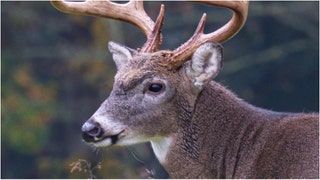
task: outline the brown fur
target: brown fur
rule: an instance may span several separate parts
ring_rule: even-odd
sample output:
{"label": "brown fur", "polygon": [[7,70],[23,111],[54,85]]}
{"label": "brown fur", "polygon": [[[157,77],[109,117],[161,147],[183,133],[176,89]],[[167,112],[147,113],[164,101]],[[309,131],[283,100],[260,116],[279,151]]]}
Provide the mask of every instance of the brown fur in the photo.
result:
{"label": "brown fur", "polygon": [[[306,114],[282,113],[270,111],[255,107],[238,98],[231,92],[211,79],[217,75],[222,65],[222,47],[217,44],[206,44],[200,47],[195,58],[175,70],[169,70],[161,64],[170,56],[170,51],[161,51],[149,54],[132,52],[132,58],[126,48],[113,44],[117,64],[119,65],[113,90],[109,97],[83,127],[84,133],[90,133],[90,127],[101,126],[104,133],[94,144],[109,137],[113,137],[120,132],[124,132],[119,139],[120,145],[125,145],[171,137],[171,142],[162,164],[172,178],[319,178],[319,115],[315,113]],[[160,83],[165,87],[163,91],[156,93],[148,91],[149,86],[154,83]],[[196,86],[193,80],[201,75],[209,75],[202,78],[204,86]],[[126,143],[120,144],[127,138],[131,140]]]}
{"label": "brown fur", "polygon": [[[190,149],[186,149],[190,152],[183,153],[183,147],[185,143],[181,141],[184,135],[192,132],[180,132],[176,133],[176,144],[171,152],[167,157],[167,162],[164,166],[172,178],[319,178],[319,133],[318,129],[319,125],[319,114],[302,114],[280,113],[273,112],[257,108],[250,105],[237,98],[229,91],[215,82],[211,82],[200,94],[195,104],[195,108],[190,125],[197,135],[196,141],[192,144],[198,148]],[[194,154],[197,149],[198,158],[187,154]]]}

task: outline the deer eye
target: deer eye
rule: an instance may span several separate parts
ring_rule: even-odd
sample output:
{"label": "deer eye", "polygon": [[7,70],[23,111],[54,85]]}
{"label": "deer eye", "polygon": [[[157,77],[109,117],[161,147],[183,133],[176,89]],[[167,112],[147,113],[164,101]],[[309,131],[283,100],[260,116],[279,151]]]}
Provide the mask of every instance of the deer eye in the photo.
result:
{"label": "deer eye", "polygon": [[157,93],[155,92],[159,92],[163,89],[163,85],[158,83],[152,83],[154,84],[150,84],[148,88],[149,91],[153,92]]}

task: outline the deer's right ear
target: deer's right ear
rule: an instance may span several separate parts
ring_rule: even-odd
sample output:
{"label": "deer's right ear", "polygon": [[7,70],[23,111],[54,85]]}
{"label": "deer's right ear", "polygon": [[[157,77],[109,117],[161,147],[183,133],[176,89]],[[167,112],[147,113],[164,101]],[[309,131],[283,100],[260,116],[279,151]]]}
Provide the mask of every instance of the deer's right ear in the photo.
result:
{"label": "deer's right ear", "polygon": [[113,59],[115,62],[118,70],[120,69],[132,59],[132,54],[136,51],[134,50],[129,48],[123,45],[113,42],[109,42],[108,45],[109,50],[112,54],[113,55]]}

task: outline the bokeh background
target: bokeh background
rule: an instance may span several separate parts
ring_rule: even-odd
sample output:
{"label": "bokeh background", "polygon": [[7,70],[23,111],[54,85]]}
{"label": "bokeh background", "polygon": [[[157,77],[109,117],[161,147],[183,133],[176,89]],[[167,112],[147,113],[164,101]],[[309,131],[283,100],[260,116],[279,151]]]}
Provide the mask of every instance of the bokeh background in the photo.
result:
{"label": "bokeh background", "polygon": [[[1,178],[145,178],[149,177],[162,178],[168,177],[156,159],[148,143],[126,147],[116,147],[95,149],[84,144],[81,139],[81,126],[95,111],[111,91],[116,70],[110,54],[107,50],[107,42],[112,40],[125,44],[132,48],[139,48],[145,41],[144,35],[134,27],[122,22],[93,17],[65,14],[56,10],[49,2],[2,2],[1,1]],[[319,2],[251,2],[247,22],[241,31],[232,39],[224,44],[225,66],[216,80],[226,86],[245,100],[257,106],[277,111],[304,112],[319,111]],[[213,31],[225,23],[233,15],[229,10],[190,3],[178,2],[163,2],[166,6],[165,24],[163,29],[164,41],[162,49],[174,49],[191,37],[203,12],[208,14],[205,32]],[[144,8],[154,20],[159,12],[160,2],[147,2]]]}

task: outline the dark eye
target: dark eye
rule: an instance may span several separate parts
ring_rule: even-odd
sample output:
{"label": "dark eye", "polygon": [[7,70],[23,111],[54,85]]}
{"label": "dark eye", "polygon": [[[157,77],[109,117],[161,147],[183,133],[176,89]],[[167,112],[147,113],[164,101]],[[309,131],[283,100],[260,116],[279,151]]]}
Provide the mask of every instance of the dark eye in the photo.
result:
{"label": "dark eye", "polygon": [[163,87],[162,84],[154,83],[150,85],[148,89],[149,91],[153,92],[157,92],[161,91]]}

